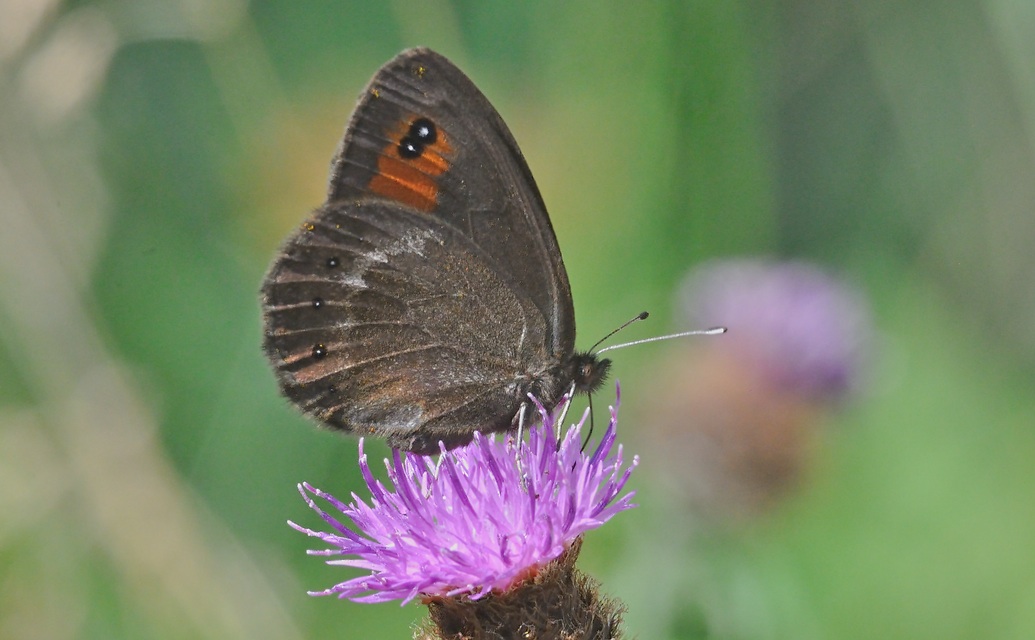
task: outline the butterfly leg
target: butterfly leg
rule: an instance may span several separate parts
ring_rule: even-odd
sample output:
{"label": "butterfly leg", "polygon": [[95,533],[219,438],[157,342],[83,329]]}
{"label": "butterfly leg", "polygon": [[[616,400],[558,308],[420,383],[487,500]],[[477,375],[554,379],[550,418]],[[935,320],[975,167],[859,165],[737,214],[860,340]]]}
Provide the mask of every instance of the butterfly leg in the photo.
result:
{"label": "butterfly leg", "polygon": [[523,437],[525,420],[529,405],[527,401],[521,403],[518,413],[518,425],[516,439],[516,443],[515,458],[518,472],[520,477],[524,478],[524,472],[521,460],[521,448],[523,444]]}
{"label": "butterfly leg", "polygon": [[559,446],[562,428],[574,396],[576,383],[573,382],[563,398],[563,408],[557,420],[555,421],[556,437]]}
{"label": "butterfly leg", "polygon": [[588,399],[590,427],[584,440],[581,449],[584,453],[588,445],[594,429],[594,415],[592,401],[592,393],[587,396]]}

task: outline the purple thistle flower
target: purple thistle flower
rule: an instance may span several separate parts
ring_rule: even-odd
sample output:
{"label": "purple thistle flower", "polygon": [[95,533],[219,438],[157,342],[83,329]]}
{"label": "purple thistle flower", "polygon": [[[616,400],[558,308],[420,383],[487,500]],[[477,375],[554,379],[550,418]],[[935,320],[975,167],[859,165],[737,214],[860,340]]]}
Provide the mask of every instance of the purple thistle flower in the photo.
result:
{"label": "purple thistle flower", "polygon": [[756,259],[733,259],[716,261],[694,269],[684,283],[679,300],[682,312],[692,323],[702,326],[723,325],[730,329],[721,344],[725,347],[736,348],[766,372],[772,380],[787,390],[816,400],[839,401],[856,390],[872,347],[873,331],[867,302],[857,291],[813,265],[803,262],[779,262]]}
{"label": "purple thistle flower", "polygon": [[804,262],[743,258],[718,260],[693,268],[678,291],[678,315],[691,326],[727,325],[728,334],[676,348],[662,371],[652,443],[652,469],[673,495],[709,524],[735,524],[776,504],[801,482],[829,413],[858,394],[874,352],[875,332],[867,301],[861,293],[818,267]]}
{"label": "purple thistle flower", "polygon": [[[476,435],[470,445],[442,452],[438,458],[394,451],[390,461],[386,459],[388,486],[374,478],[360,439],[360,466],[371,496],[368,503],[354,493],[348,505],[304,482],[298,488],[309,505],[333,530],[317,531],[289,522],[290,527],[326,542],[328,549],[308,551],[312,555],[334,557],[326,563],[354,567],[370,572],[310,595],[335,595],[358,602],[383,602],[400,598],[404,604],[419,596],[468,596],[472,601],[519,584],[562,555],[584,532],[598,527],[619,512],[631,508],[634,492],[621,493],[638,459],[624,467],[621,444],[615,450],[617,411],[613,406],[608,427],[592,455],[582,452],[580,434],[585,417],[556,441],[554,415],[538,404],[541,423],[529,426],[529,440],[517,447],[511,437]],[[345,518],[319,508],[313,498],[322,498]]]}

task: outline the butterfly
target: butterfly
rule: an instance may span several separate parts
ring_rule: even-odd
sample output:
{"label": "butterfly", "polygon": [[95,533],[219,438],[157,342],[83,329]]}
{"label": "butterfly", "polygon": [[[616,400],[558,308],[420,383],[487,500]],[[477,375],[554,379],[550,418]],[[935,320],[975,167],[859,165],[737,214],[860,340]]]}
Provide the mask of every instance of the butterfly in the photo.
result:
{"label": "butterfly", "polygon": [[283,392],[298,408],[336,430],[385,438],[390,446],[422,454],[438,453],[440,440],[448,449],[470,442],[476,430],[485,433],[516,429],[531,394],[550,409],[569,391],[592,392],[603,382],[611,362],[588,352],[575,352],[575,320],[570,285],[546,207],[516,141],[495,109],[467,76],[443,56],[423,47],[404,51],[378,70],[361,96],[332,161],[327,200],[286,240],[269,268],[261,288],[265,349]]}

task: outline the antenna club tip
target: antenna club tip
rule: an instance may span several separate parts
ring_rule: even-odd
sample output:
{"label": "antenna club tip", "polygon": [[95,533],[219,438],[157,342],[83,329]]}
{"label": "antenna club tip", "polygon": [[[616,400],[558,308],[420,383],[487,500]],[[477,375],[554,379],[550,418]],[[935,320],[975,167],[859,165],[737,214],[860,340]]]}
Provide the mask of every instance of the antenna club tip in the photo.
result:
{"label": "antenna club tip", "polygon": [[649,312],[647,311],[642,311],[637,317],[638,320],[644,320],[648,318],[649,316]]}
{"label": "antenna club tip", "polygon": [[713,334],[724,334],[728,332],[728,328],[724,326],[717,326],[709,329],[706,333]]}

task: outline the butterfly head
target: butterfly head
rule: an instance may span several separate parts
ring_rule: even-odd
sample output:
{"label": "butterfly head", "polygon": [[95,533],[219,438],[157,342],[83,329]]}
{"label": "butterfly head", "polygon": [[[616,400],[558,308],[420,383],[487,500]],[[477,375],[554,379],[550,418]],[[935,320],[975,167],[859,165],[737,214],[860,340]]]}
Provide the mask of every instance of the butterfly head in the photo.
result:
{"label": "butterfly head", "polygon": [[611,365],[611,360],[606,358],[600,359],[594,352],[574,353],[571,362],[571,371],[575,392],[591,394],[598,390],[605,380]]}

